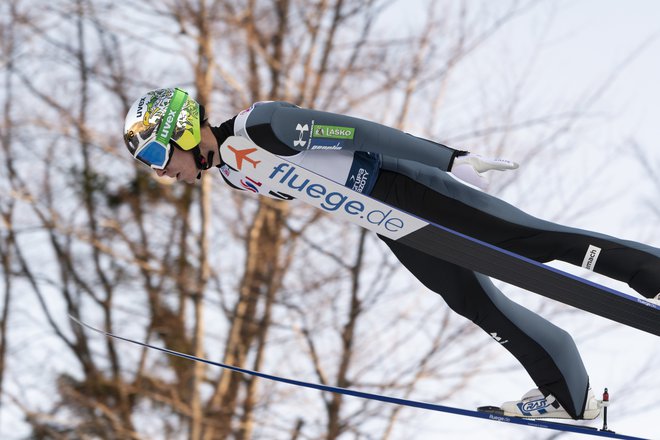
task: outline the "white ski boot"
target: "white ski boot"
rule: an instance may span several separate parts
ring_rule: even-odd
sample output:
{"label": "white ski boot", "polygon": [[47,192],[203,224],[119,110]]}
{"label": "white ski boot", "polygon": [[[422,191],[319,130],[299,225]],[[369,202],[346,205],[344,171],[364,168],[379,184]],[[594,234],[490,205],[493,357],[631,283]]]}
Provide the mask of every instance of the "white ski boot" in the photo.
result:
{"label": "white ski boot", "polygon": [[[544,418],[573,419],[568,413],[552,395],[544,396],[539,389],[533,389],[528,392],[518,401],[511,401],[503,403],[501,407],[504,416],[508,416],[530,418]],[[582,419],[589,420],[597,418],[600,413],[601,404],[595,397],[593,391],[589,388],[587,396],[587,400],[584,413]]]}

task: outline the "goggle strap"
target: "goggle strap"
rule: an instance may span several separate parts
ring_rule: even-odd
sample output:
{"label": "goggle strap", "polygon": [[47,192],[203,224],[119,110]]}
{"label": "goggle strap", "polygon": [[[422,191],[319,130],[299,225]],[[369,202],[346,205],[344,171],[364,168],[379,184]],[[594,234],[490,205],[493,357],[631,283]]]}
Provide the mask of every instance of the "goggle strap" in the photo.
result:
{"label": "goggle strap", "polygon": [[173,96],[169,103],[158,130],[156,140],[165,146],[168,146],[170,140],[174,132],[180,113],[187,98],[187,93],[177,88],[176,88]]}

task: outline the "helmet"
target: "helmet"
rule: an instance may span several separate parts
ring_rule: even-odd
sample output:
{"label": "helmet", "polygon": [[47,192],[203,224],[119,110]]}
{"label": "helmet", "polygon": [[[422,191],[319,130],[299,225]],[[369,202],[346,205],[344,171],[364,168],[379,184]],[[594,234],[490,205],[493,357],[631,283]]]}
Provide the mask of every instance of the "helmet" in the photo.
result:
{"label": "helmet", "polygon": [[193,150],[197,162],[199,155],[199,145],[201,140],[200,121],[200,105],[183,90],[176,88],[165,88],[150,91],[135,101],[126,117],[124,127],[124,140],[128,149],[135,159],[139,160],[154,169],[164,169],[168,163],[173,151],[171,143],[185,151]]}

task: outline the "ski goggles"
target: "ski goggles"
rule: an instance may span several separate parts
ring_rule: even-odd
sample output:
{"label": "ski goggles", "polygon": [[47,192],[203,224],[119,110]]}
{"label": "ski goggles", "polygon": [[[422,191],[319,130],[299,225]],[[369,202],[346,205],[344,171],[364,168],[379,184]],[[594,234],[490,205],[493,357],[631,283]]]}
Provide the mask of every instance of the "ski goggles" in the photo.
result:
{"label": "ski goggles", "polygon": [[136,149],[133,157],[154,169],[161,170],[165,168],[169,162],[173,152],[173,148],[170,143],[171,139],[173,135],[182,109],[188,97],[187,93],[177,88],[172,97],[161,120],[158,128],[153,135],[146,139],[144,143]]}

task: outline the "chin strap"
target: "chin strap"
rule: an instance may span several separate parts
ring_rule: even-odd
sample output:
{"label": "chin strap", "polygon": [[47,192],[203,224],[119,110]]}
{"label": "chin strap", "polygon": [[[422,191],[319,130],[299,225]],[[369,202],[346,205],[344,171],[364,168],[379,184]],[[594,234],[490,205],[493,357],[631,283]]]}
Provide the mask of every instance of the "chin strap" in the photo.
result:
{"label": "chin strap", "polygon": [[191,150],[192,151],[197,168],[200,170],[197,176],[197,179],[201,179],[202,171],[209,169],[213,163],[214,151],[210,150],[206,158],[201,153],[199,146],[198,146]]}

